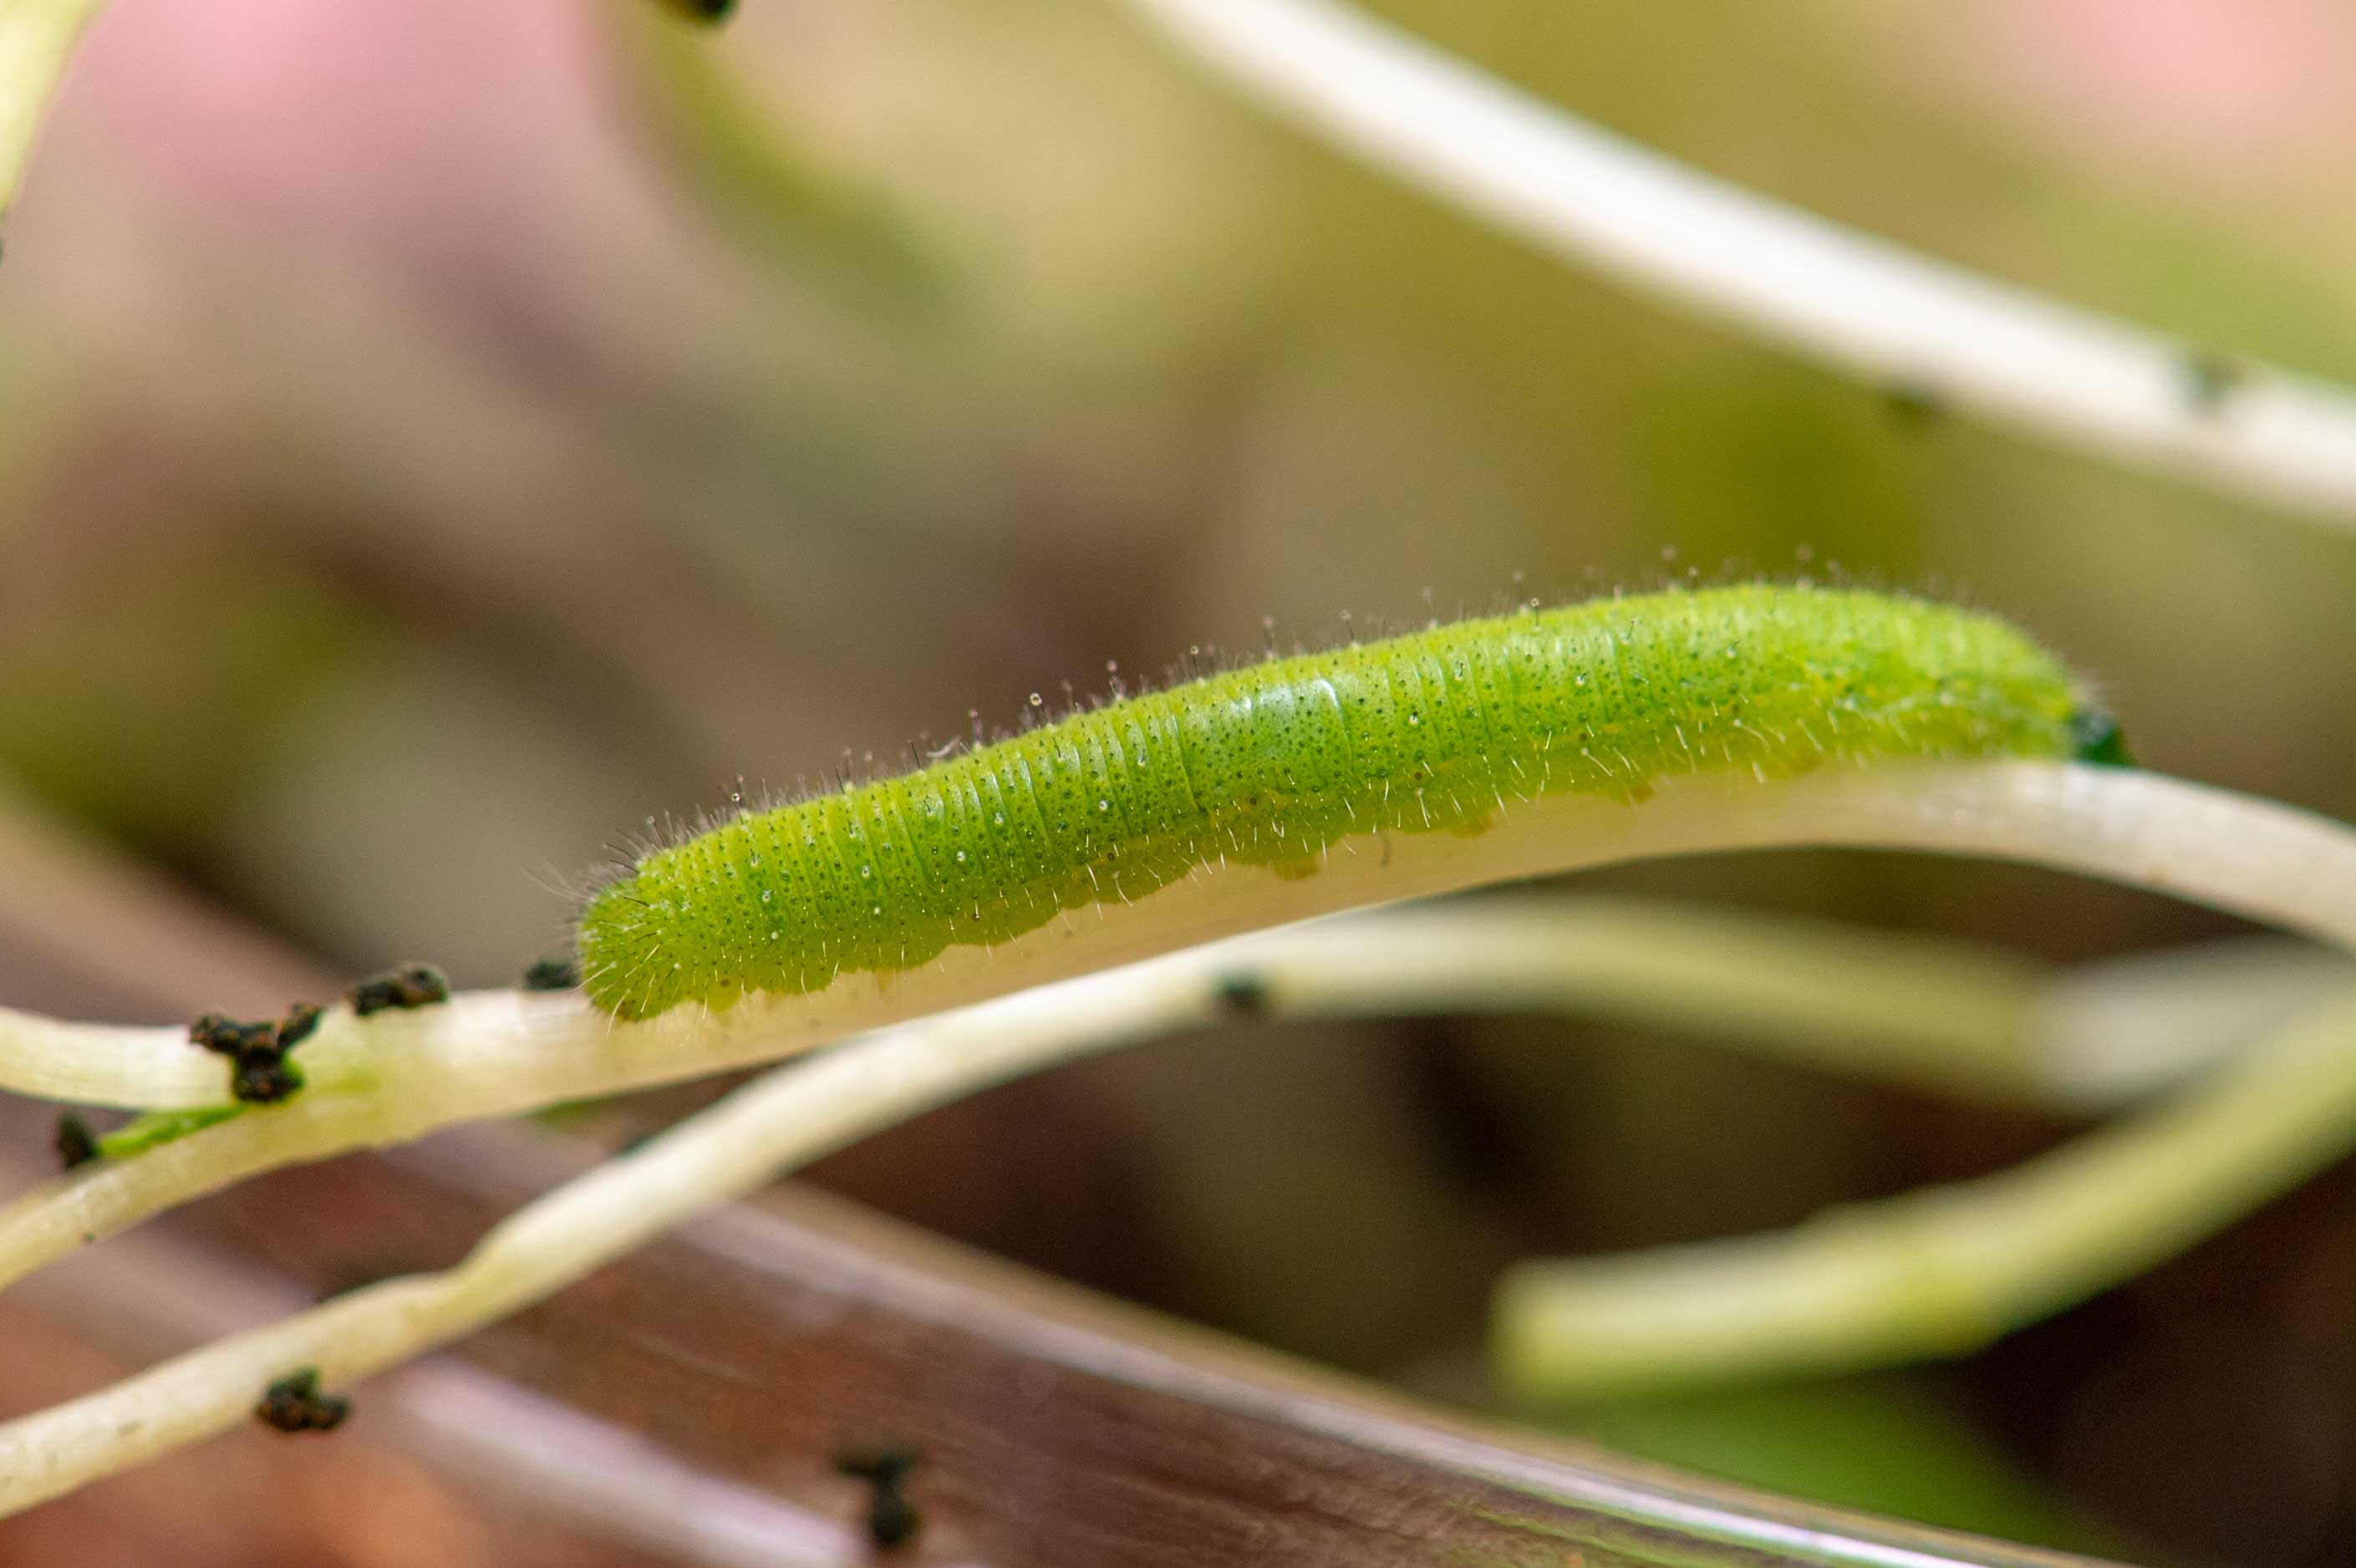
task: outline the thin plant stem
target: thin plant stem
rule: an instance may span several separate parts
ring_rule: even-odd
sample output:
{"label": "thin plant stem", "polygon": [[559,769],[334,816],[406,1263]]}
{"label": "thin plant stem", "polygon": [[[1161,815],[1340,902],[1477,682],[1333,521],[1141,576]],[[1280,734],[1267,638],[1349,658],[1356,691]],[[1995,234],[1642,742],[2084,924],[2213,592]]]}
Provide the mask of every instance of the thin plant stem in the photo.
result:
{"label": "thin plant stem", "polygon": [[0,1426],[0,1516],[20,1510],[228,1426],[248,1414],[266,1384],[300,1366],[316,1366],[329,1383],[344,1383],[396,1364],[517,1310],[693,1215],[744,1195],[794,1166],[919,1112],[1004,1079],[1163,1030],[1177,1013],[1215,1003],[1195,977],[1164,965],[1076,981],[915,1024],[777,1069],[625,1156],[617,1156],[520,1209],[489,1232],[457,1269],[372,1285],[254,1332],[218,1340],[105,1391]]}
{"label": "thin plant stem", "polygon": [[[2356,967],[2324,951],[2278,939],[2242,939],[2054,972],[2009,952],[1954,940],[1884,931],[1809,918],[1611,894],[1495,896],[1376,911],[1270,933],[1204,960],[1251,993],[1249,1007],[1283,1019],[1510,1013],[1587,1016],[1708,1038],[1736,1049],[1954,1098],[2033,1111],[2092,1115],[2134,1101],[2196,1072],[2337,984],[2356,984]],[[154,1123],[239,1112],[218,1103],[229,1069],[171,1031],[134,1031],[67,1024],[0,1009],[0,1090],[57,1101],[121,1106],[198,1101],[149,1116]]]}
{"label": "thin plant stem", "polygon": [[2162,1262],[2346,1155],[2356,1144],[2356,999],[2343,994],[2163,1104],[1993,1177],[1830,1210],[1788,1232],[1592,1259],[1525,1262],[1508,1273],[1495,1299],[1494,1359],[1500,1387],[1525,1402],[1622,1396],[1763,1378],[1854,1371],[1968,1352]]}
{"label": "thin plant stem", "polygon": [[[614,1160],[518,1212],[451,1273],[391,1282],[166,1362],[123,1383],[0,1427],[0,1511],[26,1507],[236,1422],[267,1382],[303,1364],[346,1382],[467,1332],[556,1289],[592,1267],[804,1160],[993,1082],[1151,1035],[1226,1004],[1216,972],[1190,954],[1072,980],[908,1025],[776,1072],[634,1154]],[[1714,796],[1716,827],[1646,837],[1651,852],[1833,843],[1938,849],[2035,861],[2153,886],[2356,946],[2356,832],[2308,813],[2146,774],[2043,764],[1877,769]],[[2301,1079],[2356,1080],[2356,1054],[2337,1015],[2223,1079],[2214,1103],[2241,1109],[2192,1115],[2136,1144],[2147,1162],[2207,1174],[2170,1199],[2206,1223],[2279,1185],[2322,1141],[2298,1122],[2277,1151],[2263,1133]],[[244,1135],[243,1155],[309,1157],[338,1144],[387,1141],[421,1132],[419,1100],[396,1092],[386,1105],[347,1097],[253,1115],[166,1146],[87,1183],[128,1177],[151,1162],[183,1162],[163,1190],[134,1195],[145,1212],[226,1177],[208,1148]],[[2030,1203],[2001,1235],[2039,1243],[2042,1266],[2073,1290],[2084,1290],[2102,1268],[2051,1239],[2069,1232]],[[2117,1243],[2103,1257],[2113,1269],[2148,1256],[2149,1242]],[[2233,1097],[2250,1084],[2270,1085],[2263,1108]],[[2133,1184],[2101,1158],[2106,1194]],[[1457,852],[1491,854],[1501,827]],[[2070,1203],[2080,1190],[2064,1182],[2046,1201]],[[2193,1232],[2179,1219],[2161,1232],[2179,1243]],[[2014,1275],[2017,1303],[2043,1299]],[[1674,809],[1658,800],[1631,818]]]}
{"label": "thin plant stem", "polygon": [[2254,364],[2222,363],[2163,336],[1979,275],[1764,199],[1594,126],[1333,0],[1126,0],[1132,11],[1222,81],[1343,151],[1483,221],[1682,312],[1775,345],[1879,388],[1905,391],[2032,436],[2356,527],[2356,398],[2336,385]]}
{"label": "thin plant stem", "polygon": [[[376,1102],[391,1122],[426,1126],[678,1080],[774,1059],[855,1034],[1100,969],[1323,916],[1494,884],[1663,855],[1817,845],[1911,849],[2027,861],[2190,897],[2296,932],[2340,943],[2356,923],[2356,841],[2340,823],[2289,808],[2135,770],[2024,761],[1835,768],[1773,785],[1708,774],[1666,781],[1640,807],[1585,797],[1545,797],[1504,813],[1480,836],[1414,832],[1343,841],[1312,876],[1286,878],[1257,866],[1224,864],[1144,899],[1092,906],[994,948],[956,947],[918,969],[888,975],[846,974],[819,993],[752,996],[722,1012],[687,1004],[644,1022],[616,1022],[573,993],[472,993],[439,1006],[360,1017],[335,1007],[297,1053],[311,1086],[273,1118],[299,1120],[345,1098]],[[226,1095],[228,1069],[177,1029],[68,1023],[0,1008],[0,1084],[47,1096],[155,1111],[219,1104]]]}
{"label": "thin plant stem", "polygon": [[[862,1031],[1259,929],[1372,904],[1655,855],[1813,845],[1921,849],[2030,861],[2168,892],[2356,949],[2356,832],[2312,813],[2146,773],[2048,762],[1838,768],[1769,785],[1702,776],[1668,783],[1643,806],[1550,797],[1518,809],[1482,835],[1400,834],[1374,851],[1333,854],[1317,875],[1290,878],[1232,864],[1132,903],[1106,906],[991,950],[956,949],[925,968],[888,978],[846,975],[819,993],[748,998],[723,1013],[686,1005],[640,1024],[616,1023],[576,996],[477,992],[437,1006],[359,1019],[339,1007],[299,1051],[311,1085],[294,1099],[40,1187],[0,1209],[0,1283],[18,1278],[64,1251],[260,1171],[356,1147],[402,1142],[440,1127],[775,1059]],[[0,1014],[0,1057],[21,1053],[20,1029],[46,1049],[79,1038],[101,1050],[111,1035],[131,1050],[192,1052],[177,1030],[106,1030]]]}

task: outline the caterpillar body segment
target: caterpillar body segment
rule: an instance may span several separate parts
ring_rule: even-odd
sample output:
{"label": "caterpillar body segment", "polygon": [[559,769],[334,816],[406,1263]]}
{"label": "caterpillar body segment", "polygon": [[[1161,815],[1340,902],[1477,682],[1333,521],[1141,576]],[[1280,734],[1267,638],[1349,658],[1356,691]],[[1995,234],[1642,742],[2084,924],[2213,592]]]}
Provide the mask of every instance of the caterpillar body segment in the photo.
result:
{"label": "caterpillar body segment", "polygon": [[1122,698],[906,773],[745,814],[647,855],[588,903],[577,937],[584,983],[594,1001],[621,1017],[645,1018],[691,1000],[722,1007],[746,991],[814,992],[846,972],[907,970],[958,944],[1000,943],[1083,905],[1147,897],[1205,867],[1234,862],[1305,875],[1333,845],[1357,835],[1480,831],[1519,800],[1580,792],[1639,804],[1664,777],[1717,769],[1772,780],[1837,762],[2019,757],[2116,758],[2116,731],[2057,659],[1998,618],[1944,605],[1862,591],[1755,585],[1622,597],[1457,622],[1402,636],[1267,660]]}

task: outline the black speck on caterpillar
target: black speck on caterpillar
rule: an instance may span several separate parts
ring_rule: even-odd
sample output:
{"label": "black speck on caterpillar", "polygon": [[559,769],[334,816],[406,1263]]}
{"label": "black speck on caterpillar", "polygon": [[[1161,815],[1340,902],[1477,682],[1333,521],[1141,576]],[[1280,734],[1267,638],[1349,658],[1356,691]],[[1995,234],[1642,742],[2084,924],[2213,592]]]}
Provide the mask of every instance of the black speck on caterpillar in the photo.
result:
{"label": "black speck on caterpillar", "polygon": [[690,1000],[723,1007],[747,992],[811,993],[848,972],[906,971],[957,945],[1004,942],[1085,905],[1141,899],[1221,863],[1308,875],[1333,845],[1364,834],[1481,832],[1516,802],[1579,793],[1639,805],[1665,777],[1714,770],[1768,781],[1837,762],[2019,757],[2123,761],[2115,727],[2058,659],[1999,618],[1934,602],[1854,589],[1755,584],[1617,597],[1444,624],[1401,636],[1264,660],[1114,699],[907,772],[744,813],[648,854],[588,900],[576,938],[584,984],[594,1002],[621,1017],[644,1019]]}

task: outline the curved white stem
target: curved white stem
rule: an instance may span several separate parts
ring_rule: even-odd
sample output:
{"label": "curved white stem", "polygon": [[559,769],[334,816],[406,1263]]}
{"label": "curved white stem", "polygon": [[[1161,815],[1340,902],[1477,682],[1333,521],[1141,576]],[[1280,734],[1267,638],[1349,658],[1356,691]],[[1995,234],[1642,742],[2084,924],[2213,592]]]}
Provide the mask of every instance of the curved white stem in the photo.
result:
{"label": "curved white stem", "polygon": [[[1769,786],[1704,775],[1672,782],[1638,808],[1586,798],[1549,798],[1516,810],[1477,838],[1439,832],[1344,843],[1317,875],[1288,879],[1258,867],[1226,865],[1133,903],[1101,907],[992,950],[956,949],[921,970],[892,977],[849,976],[809,996],[752,998],[720,1015],[686,1005],[643,1024],[616,1024],[574,995],[472,993],[444,1005],[359,1020],[339,1008],[300,1051],[312,1085],[294,1100],[43,1187],[0,1210],[0,1284],[80,1244],[262,1169],[351,1147],[402,1142],[443,1125],[712,1073],[1079,974],[1348,908],[1656,855],[1818,844],[1921,849],[2034,862],[2165,891],[2356,950],[2356,832],[2311,813],[2148,774],[2048,762],[1838,768]],[[126,1053],[194,1053],[177,1031],[70,1026],[93,1048],[112,1033]],[[0,1043],[26,1019],[0,1014]]]}
{"label": "curved white stem", "polygon": [[1162,1031],[1176,1015],[1211,1001],[1197,974],[1162,966],[1085,978],[911,1026],[773,1072],[633,1152],[606,1163],[521,1209],[492,1230],[457,1269],[376,1284],[253,1332],[218,1341],[91,1395],[0,1426],[0,1516],[20,1510],[230,1425],[246,1416],[268,1383],[304,1365],[316,1366],[332,1385],[378,1371],[518,1309],[688,1218],[759,1187],[785,1170],[918,1112],[1008,1078]]}
{"label": "curved white stem", "polygon": [[1968,1183],[1830,1210],[1790,1231],[1606,1257],[1522,1262],[1507,1275],[1496,1296],[1494,1351],[1501,1385],[1533,1402],[1604,1398],[1755,1379],[1853,1371],[1967,1352],[2158,1263],[2343,1157],[2356,1144],[2356,1000],[2344,996],[2306,1016],[2160,1108],[2097,1131],[2014,1169]]}
{"label": "curved white stem", "polygon": [[[1155,1033],[1219,1004],[1217,955],[1185,953],[1115,972],[1089,975],[928,1019],[778,1071],[632,1155],[613,1161],[516,1214],[451,1274],[386,1283],[269,1327],[195,1351],[111,1389],[0,1427],[0,1509],[25,1507],[237,1421],[271,1380],[310,1363],[338,1382],[381,1368],[536,1299],[691,1214],[730,1198],[788,1165],[991,1082]],[[2356,947],[2356,832],[2308,813],[2146,774],[2027,763],[1923,768],[1887,767],[1747,789],[1688,784],[1617,819],[1617,835],[1590,829],[1580,840],[1525,832],[1515,851],[1509,825],[1419,852],[1410,839],[1378,881],[1334,877],[1364,899],[1640,854],[1806,844],[1854,844],[1954,851],[2039,862],[2173,892]],[[112,1228],[265,1164],[415,1134],[440,1121],[492,1112],[449,1097],[386,1063],[373,1100],[346,1089],[196,1134],[49,1195],[36,1209],[85,1189],[73,1212],[93,1229]],[[1302,889],[1328,879],[1248,881],[1230,902],[1213,896],[1225,873],[1190,896],[1230,919],[1242,908],[1298,918]],[[1117,945],[1204,924],[1190,914],[1107,938]],[[2254,1069],[2268,1083],[2302,1063],[2278,1055]],[[502,1091],[573,1080],[493,1075]],[[495,1058],[501,1040],[475,1039],[470,1060]],[[2244,1198],[2265,1183],[2217,1188]],[[2244,1132],[2257,1123],[2238,1113],[2223,1120]],[[2302,1133],[2285,1144],[2311,1151],[2317,1141]]]}
{"label": "curved white stem", "polygon": [[[1237,949],[1194,950],[1260,993],[1255,1005],[1276,1018],[1337,1018],[1507,1012],[1596,1017],[1696,1036],[1742,1050],[1957,1098],[2067,1114],[2100,1114],[2193,1075],[2341,984],[2356,984],[2356,966],[2324,950],[2274,938],[2237,939],[2050,972],[2008,951],[1794,916],[1610,895],[1566,893],[1446,901],[1371,912],[1260,935]],[[225,1063],[186,1047],[177,1033],[68,1024],[0,1009],[0,1090],[52,1100],[123,1106],[216,1101],[229,1074]]]}
{"label": "curved white stem", "polygon": [[1487,222],[1676,307],[1886,387],[1913,389],[2022,433],[2201,481],[2218,489],[2302,508],[2356,527],[2356,398],[2341,388],[2271,369],[2237,366],[2228,389],[2211,383],[2183,343],[1945,264],[1756,196],[1601,130],[1332,0],[1126,0],[1131,8],[1220,78],[1338,147]]}
{"label": "curved white stem", "polygon": [[[573,993],[467,993],[444,1005],[360,1019],[337,1007],[298,1052],[312,1086],[269,1119],[296,1122],[350,1099],[377,1106],[389,1138],[433,1125],[686,1079],[783,1057],[860,1032],[1210,941],[1348,910],[1652,856],[1818,844],[1912,849],[2034,862],[2184,897],[2338,943],[2356,930],[2356,842],[2341,824],[2286,807],[2142,772],[2036,762],[1839,767],[1773,785],[1708,774],[1668,781],[1640,807],[1588,797],[1550,797],[1515,808],[1477,837],[1435,832],[1344,840],[1315,875],[1287,878],[1259,867],[1226,864],[1138,901],[1091,907],[996,948],[957,947],[917,970],[884,976],[854,973],[806,996],[755,995],[720,1014],[687,1004],[643,1023],[617,1023]],[[219,1104],[227,1069],[173,1029],[67,1024],[0,1008],[0,1082],[29,1092],[156,1110]]]}

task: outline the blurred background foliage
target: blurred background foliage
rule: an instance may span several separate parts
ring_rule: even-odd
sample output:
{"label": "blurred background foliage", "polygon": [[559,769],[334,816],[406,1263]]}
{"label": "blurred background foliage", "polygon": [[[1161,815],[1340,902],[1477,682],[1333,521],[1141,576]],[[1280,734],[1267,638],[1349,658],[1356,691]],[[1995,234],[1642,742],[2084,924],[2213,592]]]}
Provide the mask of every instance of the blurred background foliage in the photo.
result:
{"label": "blurred background foliage", "polygon": [[[1192,645],[1242,651],[1624,584],[1804,571],[1966,596],[2019,618],[2101,678],[2150,765],[2356,819],[2356,538],[1956,424],[1671,317],[1500,240],[1295,138],[1169,56],[1104,0],[756,0],[716,35],[648,5],[563,0],[121,0],[94,30],[57,111],[0,268],[0,771],[19,786],[346,968],[427,955],[466,983],[503,983],[562,940],[573,880],[659,818],[715,806],[736,779],[784,790],[1018,714],[1025,695],[1154,675]],[[1301,1352],[1474,1404],[1486,1283],[1515,1256],[1639,1245],[1790,1223],[1827,1203],[1999,1168],[2071,1129],[1846,1083],[1621,1028],[1488,1020],[1357,1027],[1237,1026],[986,1095],[830,1161],[818,1179],[1014,1257]],[[1974,6],[1390,0],[1376,8],[1505,77],[1718,174],[1992,274],[2302,371],[2356,383],[2356,13],[2316,0],[1988,0]],[[1939,1521],[2176,1561],[2318,1565],[2356,1559],[2356,1179],[2340,1171],[2132,1287],[1934,1373],[1538,1417],[1718,1472]],[[1978,937],[2060,962],[2222,932],[2222,917],[2019,869],[1827,854],[1650,866],[1601,879],[1632,889]]]}

